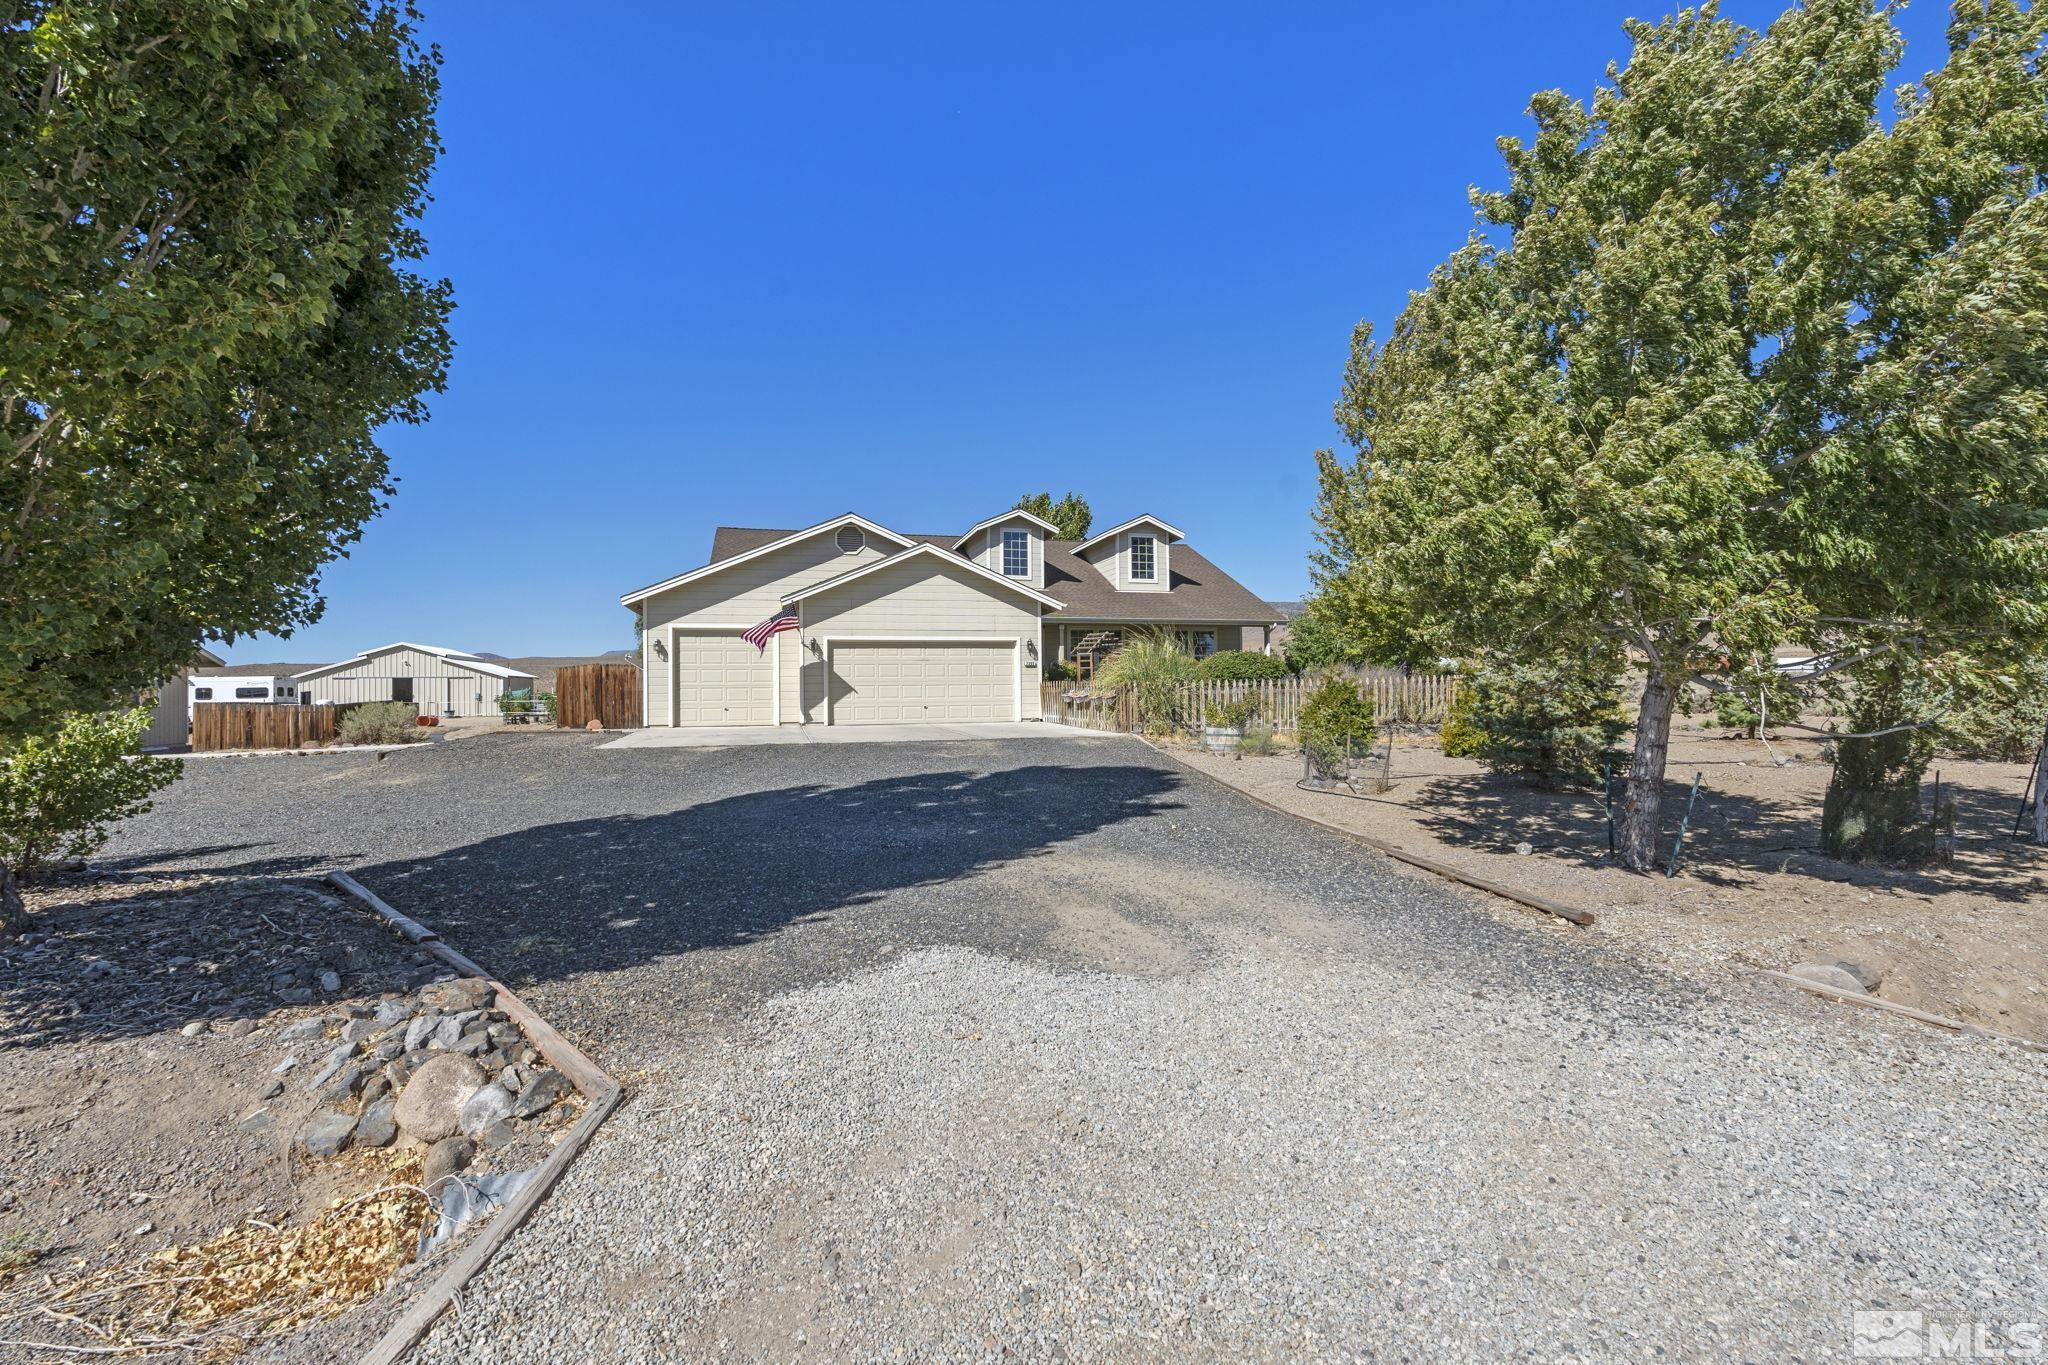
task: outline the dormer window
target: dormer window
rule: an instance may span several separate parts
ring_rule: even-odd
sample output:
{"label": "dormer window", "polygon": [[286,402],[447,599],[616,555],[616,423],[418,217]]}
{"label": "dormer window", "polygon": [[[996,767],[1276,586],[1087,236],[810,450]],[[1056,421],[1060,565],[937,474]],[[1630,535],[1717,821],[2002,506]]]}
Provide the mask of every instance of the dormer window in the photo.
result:
{"label": "dormer window", "polygon": [[1004,576],[1026,579],[1030,574],[1030,534],[1021,528],[1002,531],[1001,542],[1001,566]]}
{"label": "dormer window", "polygon": [[1148,535],[1132,536],[1129,542],[1129,570],[1132,581],[1147,582],[1156,581],[1156,545],[1154,537]]}

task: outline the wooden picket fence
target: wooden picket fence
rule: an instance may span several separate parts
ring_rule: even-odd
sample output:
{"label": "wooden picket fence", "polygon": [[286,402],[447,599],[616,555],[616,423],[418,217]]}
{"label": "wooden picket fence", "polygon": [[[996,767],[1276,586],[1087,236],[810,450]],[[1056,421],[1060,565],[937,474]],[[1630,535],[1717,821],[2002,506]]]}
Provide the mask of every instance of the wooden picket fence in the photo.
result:
{"label": "wooden picket fence", "polygon": [[641,724],[642,674],[635,664],[599,664],[568,665],[557,671],[555,714],[558,727],[583,729],[594,719],[605,729],[635,728]]}
{"label": "wooden picket fence", "polygon": [[341,705],[243,704],[223,702],[202,702],[194,705],[190,746],[193,751],[296,748],[331,743],[337,738],[339,719],[354,707]]}
{"label": "wooden picket fence", "polygon": [[[1228,705],[1249,696],[1256,700],[1258,722],[1284,734],[1298,731],[1302,706],[1316,682],[1302,677],[1252,682],[1198,682],[1181,686],[1176,709],[1180,725],[1199,725],[1208,704]],[[1391,669],[1362,672],[1356,680],[1362,692],[1372,696],[1379,725],[1440,726],[1458,682],[1454,674],[1405,674]],[[1139,729],[1134,700],[1126,691],[1082,689],[1071,683],[1042,683],[1041,712],[1044,719],[1085,728],[1128,733]]]}

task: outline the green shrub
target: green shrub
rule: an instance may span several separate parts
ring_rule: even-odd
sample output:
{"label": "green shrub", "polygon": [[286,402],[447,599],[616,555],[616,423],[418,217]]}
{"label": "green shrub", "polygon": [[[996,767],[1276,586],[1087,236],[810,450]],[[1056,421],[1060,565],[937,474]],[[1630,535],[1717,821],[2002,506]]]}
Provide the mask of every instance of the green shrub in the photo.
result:
{"label": "green shrub", "polygon": [[1261,723],[1247,726],[1243,734],[1236,742],[1236,751],[1241,755],[1263,756],[1273,753],[1276,747],[1274,730],[1268,725]]}
{"label": "green shrub", "polygon": [[338,736],[341,742],[348,744],[401,744],[425,741],[427,737],[418,725],[416,708],[410,703],[393,701],[367,704],[343,714],[338,726]]}
{"label": "green shrub", "polygon": [[[1757,738],[1759,721],[1797,721],[1802,708],[1802,701],[1792,680],[1779,670],[1766,665],[1758,668],[1739,670],[1729,680],[1737,690],[1713,694],[1713,708],[1717,725],[1738,731],[1746,737]],[[1758,709],[1760,695],[1766,714],[1760,717]]]}
{"label": "green shrub", "polygon": [[1258,713],[1259,705],[1257,697],[1247,695],[1228,702],[1211,700],[1204,705],[1204,721],[1211,727],[1225,729],[1242,729]]}
{"label": "green shrub", "polygon": [[138,754],[139,740],[151,721],[148,707],[104,716],[72,715],[54,734],[30,737],[0,754],[0,862],[26,870],[65,859],[89,857],[105,846],[112,823],[151,809],[151,795],[177,778],[183,769],[180,760]]}
{"label": "green shrub", "polygon": [[2002,673],[1978,680],[1967,690],[1960,706],[1942,724],[1937,742],[1941,752],[1953,757],[2003,762],[2025,762],[2034,759],[2048,723],[2048,666],[2036,666],[2013,673]]}
{"label": "green shrub", "polygon": [[1300,737],[1303,747],[1326,759],[1349,758],[1369,752],[1376,735],[1375,710],[1372,698],[1362,693],[1356,683],[1345,677],[1331,676],[1319,683],[1303,704],[1300,721]]}
{"label": "green shrub", "polygon": [[1132,689],[1139,722],[1147,732],[1162,733],[1174,729],[1178,722],[1179,688],[1194,679],[1195,662],[1190,655],[1168,639],[1146,636],[1134,639],[1110,655],[1094,678],[1101,687]]}
{"label": "green shrub", "polygon": [[554,692],[539,692],[534,700],[538,702],[541,714],[551,718],[555,715],[557,698]]}
{"label": "green shrub", "polygon": [[1441,750],[1447,757],[1476,758],[1486,738],[1472,719],[1475,691],[1468,681],[1461,679],[1455,685],[1439,735]]}
{"label": "green shrub", "polygon": [[1043,672],[1044,680],[1050,682],[1070,682],[1076,680],[1077,674],[1072,664],[1056,662],[1047,663]]}
{"label": "green shrub", "polygon": [[1280,659],[1254,651],[1230,650],[1213,653],[1196,664],[1196,676],[1199,680],[1241,682],[1276,680],[1290,676],[1288,668]]}
{"label": "green shrub", "polygon": [[[1607,659],[1544,659],[1528,662],[1488,662],[1470,678],[1471,702],[1460,721],[1477,731],[1480,738],[1469,754],[1496,771],[1512,772],[1535,784],[1553,789],[1599,777],[1603,760],[1611,756],[1626,727],[1619,694],[1617,671]],[[1468,743],[1462,731],[1453,735],[1453,743]]]}
{"label": "green shrub", "polygon": [[503,692],[499,695],[496,703],[502,715],[525,714],[532,709],[532,694],[529,688]]}

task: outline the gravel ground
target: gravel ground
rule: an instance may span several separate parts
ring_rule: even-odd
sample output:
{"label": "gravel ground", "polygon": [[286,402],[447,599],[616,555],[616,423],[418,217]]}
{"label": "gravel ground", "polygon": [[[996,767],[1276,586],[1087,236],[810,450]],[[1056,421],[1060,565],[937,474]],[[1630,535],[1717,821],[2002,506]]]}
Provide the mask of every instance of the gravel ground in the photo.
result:
{"label": "gravel ground", "polygon": [[376,760],[207,760],[112,852],[141,864],[314,869],[339,863],[500,972],[630,1084],[632,1099],[419,1355],[426,1361],[1472,1356],[1538,1359],[1846,1357],[1853,1308],[1913,1309],[1995,1325],[2048,1320],[2048,1141],[2038,1117],[2043,1060],[1736,982],[1706,989],[1608,957],[1569,928],[1487,914],[1328,835],[1259,809],[1122,740],[594,753],[585,736],[506,736]]}

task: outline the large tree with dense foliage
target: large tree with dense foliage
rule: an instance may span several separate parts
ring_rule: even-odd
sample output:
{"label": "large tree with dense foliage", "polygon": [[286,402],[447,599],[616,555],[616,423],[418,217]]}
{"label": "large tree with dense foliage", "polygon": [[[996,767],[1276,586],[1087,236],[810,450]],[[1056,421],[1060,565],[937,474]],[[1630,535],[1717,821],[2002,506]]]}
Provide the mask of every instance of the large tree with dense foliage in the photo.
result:
{"label": "large tree with dense foliage", "polygon": [[1057,528],[1057,538],[1068,540],[1085,540],[1092,525],[1092,509],[1085,499],[1070,491],[1055,503],[1048,491],[1023,495],[1016,504],[1016,509],[1028,512],[1051,523]]}
{"label": "large tree with dense foliage", "polygon": [[201,638],[294,630],[320,614],[316,570],[356,537],[390,490],[378,427],[423,419],[422,395],[441,386],[450,352],[448,287],[413,270],[425,249],[418,227],[437,144],[438,55],[418,45],[411,8],[368,0],[271,0],[255,5],[198,5],[171,0],[17,0],[0,8],[0,60],[10,84],[0,104],[0,745],[53,727],[65,713],[98,710],[188,665]]}
{"label": "large tree with dense foliage", "polygon": [[2004,0],[1964,0],[1954,8],[1947,64],[1900,95],[1889,127],[1877,105],[1902,43],[1887,11],[1869,0],[1811,0],[1757,34],[1706,9],[1628,28],[1634,51],[1586,106],[1554,90],[1535,97],[1533,141],[1502,140],[1507,186],[1473,196],[1485,229],[1434,273],[1381,345],[1361,326],[1337,411],[1356,460],[1320,453],[1318,601],[1375,653],[1623,657],[1642,675],[1622,853],[1630,867],[1651,865],[1673,702],[1688,681],[1725,686],[1730,667],[1788,641],[1815,649],[1821,677],[1856,669],[1937,677],[2038,647],[2048,631],[2048,126],[2041,15]]}

